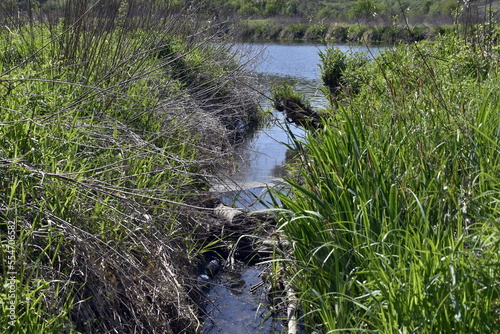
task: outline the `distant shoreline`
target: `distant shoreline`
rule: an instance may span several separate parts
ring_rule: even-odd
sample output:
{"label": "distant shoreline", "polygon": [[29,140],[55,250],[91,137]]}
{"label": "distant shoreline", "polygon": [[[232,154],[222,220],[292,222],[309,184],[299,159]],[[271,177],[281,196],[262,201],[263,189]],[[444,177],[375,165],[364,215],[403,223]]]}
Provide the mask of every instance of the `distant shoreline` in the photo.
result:
{"label": "distant shoreline", "polygon": [[440,36],[449,33],[454,29],[454,25],[438,26],[401,26],[397,25],[379,26],[339,23],[325,23],[321,22],[317,23],[308,22],[304,23],[296,23],[280,22],[270,19],[258,19],[254,20],[242,20],[234,23],[231,30],[234,36],[238,39],[247,41],[260,40],[296,40],[311,41],[329,43],[334,42],[347,43],[351,42],[364,43],[387,43],[392,44],[400,42],[416,42],[424,40],[435,40]]}

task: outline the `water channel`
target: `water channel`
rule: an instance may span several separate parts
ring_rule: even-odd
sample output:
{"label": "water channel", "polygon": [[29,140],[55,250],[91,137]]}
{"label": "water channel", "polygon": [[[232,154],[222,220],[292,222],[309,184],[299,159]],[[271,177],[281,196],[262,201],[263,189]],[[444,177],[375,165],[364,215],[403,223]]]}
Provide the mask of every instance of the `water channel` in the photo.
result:
{"label": "water channel", "polygon": [[[284,128],[284,118],[282,114],[271,110],[271,102],[263,97],[260,106],[269,113],[269,122],[249,136],[238,149],[234,171],[228,175],[221,175],[212,190],[228,205],[248,210],[260,210],[269,206],[270,199],[267,193],[268,187],[279,187],[283,185],[282,177],[288,149],[286,144],[291,142]],[[212,303],[205,309],[210,320],[205,322],[204,334],[225,333],[229,334],[258,333],[266,334],[283,332],[284,328],[282,323],[266,316],[269,312],[265,308],[264,293],[250,293],[250,287],[260,281],[258,275],[261,271],[253,266],[241,271],[241,276],[228,278],[239,283],[236,289],[224,283],[224,278],[214,278],[209,294]],[[314,108],[319,109],[327,105],[326,99],[318,89],[320,83],[319,52],[325,49],[325,45],[300,43],[251,43],[238,45],[245,58],[258,54],[259,58],[254,69],[263,87],[264,95],[272,83],[285,80],[296,85],[297,90],[306,95]],[[364,46],[334,45],[343,51],[379,53],[381,48],[372,48],[368,49]],[[304,134],[303,130],[293,125],[289,125],[294,135],[299,137]]]}

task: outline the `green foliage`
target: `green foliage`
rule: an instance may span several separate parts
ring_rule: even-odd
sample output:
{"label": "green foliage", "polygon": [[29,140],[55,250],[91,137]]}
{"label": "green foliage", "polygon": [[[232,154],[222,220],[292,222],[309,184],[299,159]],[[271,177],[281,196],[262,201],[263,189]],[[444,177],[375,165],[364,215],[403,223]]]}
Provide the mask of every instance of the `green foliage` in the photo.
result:
{"label": "green foliage", "polygon": [[333,47],[327,47],[324,52],[320,52],[321,66],[321,75],[322,83],[329,89],[330,93],[335,98],[343,92],[349,94],[357,92],[361,84],[361,77],[357,73],[363,73],[363,67],[369,62],[366,54],[358,52],[351,54],[348,51],[344,52],[337,48]]}
{"label": "green foliage", "polygon": [[282,83],[271,87],[271,94],[273,101],[273,107],[279,111],[283,111],[287,101],[299,105],[303,109],[310,109],[310,103],[306,97],[295,89],[295,87],[291,85],[286,83]]}
{"label": "green foliage", "polygon": [[348,64],[347,60],[348,56],[347,52],[343,52],[339,49],[334,47],[328,47],[324,52],[320,52],[321,64],[321,76],[323,84],[329,89],[332,95],[337,95],[340,91],[342,87],[343,83],[343,73],[347,70]]}
{"label": "green foliage", "polygon": [[348,35],[349,27],[350,26],[346,25],[334,24],[336,25],[331,25],[328,30],[327,35],[333,42],[338,41],[346,41]]}
{"label": "green foliage", "polygon": [[247,3],[243,3],[240,8],[239,6],[238,12],[239,14],[250,17],[259,14],[259,10],[258,7],[252,5]]}
{"label": "green foliage", "polygon": [[454,14],[457,10],[459,6],[459,2],[451,0],[446,0],[439,3],[433,3],[433,4],[429,6],[429,14],[436,14],[449,15],[450,13]]}
{"label": "green foliage", "polygon": [[358,0],[353,3],[351,10],[351,16],[354,18],[369,21],[375,18],[383,10],[383,6],[380,1],[372,0]]}
{"label": "green foliage", "polygon": [[300,10],[300,7],[299,0],[290,0],[292,1],[287,1],[287,2],[284,8],[283,14],[286,15],[291,16],[298,15]]}
{"label": "green foliage", "polygon": [[338,17],[341,15],[338,12],[330,8],[326,7],[321,9],[320,9],[317,14],[317,18],[321,20],[324,20],[329,19],[333,17]]}
{"label": "green foliage", "polygon": [[365,36],[367,30],[369,29],[368,26],[360,25],[350,25],[348,30],[347,39],[351,41],[362,41],[363,36]]}
{"label": "green foliage", "polygon": [[[48,225],[42,226],[33,224],[30,230],[17,232],[19,221],[11,220],[0,225],[3,230],[7,230],[12,239],[2,240],[2,253],[0,257],[2,261],[2,286],[6,289],[0,294],[1,308],[0,327],[4,333],[76,333],[70,322],[70,312],[76,304],[74,297],[74,282],[66,282],[55,279],[41,279],[47,270],[40,264],[48,262],[56,263],[57,252],[64,244],[62,233],[57,227]],[[38,245],[37,240],[42,235],[47,236],[48,242],[34,252],[31,248]],[[29,187],[23,188],[23,180],[13,179],[13,183],[24,190],[29,192]],[[33,266],[21,266],[17,264],[23,261],[39,265]],[[15,199],[11,197],[11,208],[13,203]]]}
{"label": "green foliage", "polygon": [[[309,40],[324,43],[346,42],[365,43],[379,43],[394,44],[402,42],[414,42],[424,40],[433,40],[438,39],[441,35],[454,31],[453,26],[442,26],[438,27],[424,26],[416,26],[409,29],[405,26],[391,25],[374,26],[354,24],[321,23],[280,23],[271,19],[260,19],[258,20],[249,20],[237,23],[234,28],[234,33],[240,38],[245,40],[250,39],[258,40],[263,39],[298,39]],[[471,29],[471,35],[474,35],[474,29]]]}
{"label": "green foliage", "polygon": [[285,1],[283,0],[268,0],[266,3],[264,13],[265,16],[274,16],[279,14],[283,12],[283,8]]}
{"label": "green foliage", "polygon": [[[475,46],[456,36],[444,39],[431,46],[420,45],[402,46],[386,52],[364,67],[369,84],[360,85],[358,94],[336,105],[334,117],[325,123],[323,129],[310,134],[305,140],[295,140],[294,146],[298,159],[299,175],[290,180],[291,194],[278,194],[283,206],[280,228],[291,244],[290,257],[278,259],[297,293],[307,330],[311,332],[364,331],[384,333],[421,332],[491,333],[500,331],[499,315],[500,289],[498,285],[500,244],[499,205],[500,134],[500,102],[497,59],[500,50],[483,42]],[[336,65],[330,70],[337,83],[342,79],[340,68],[346,68],[346,55],[332,50],[324,60]],[[487,56],[480,48],[491,48]]]}
{"label": "green foliage", "polygon": [[[207,33],[204,27],[193,27],[190,13],[170,15],[172,7],[154,1],[143,7],[144,2],[115,2],[116,6],[100,6],[92,1],[68,1],[48,14],[39,12],[31,18],[1,2],[0,8],[0,64],[0,271],[9,293],[2,293],[0,333],[54,333],[128,331],[175,333],[196,331],[196,315],[190,304],[185,277],[197,268],[193,259],[206,245],[194,243],[188,254],[184,246],[196,228],[185,217],[185,200],[207,185],[205,177],[220,161],[221,153],[230,146],[240,123],[252,117],[254,102],[241,86],[241,68],[217,33]],[[15,305],[12,318],[11,300]]]}
{"label": "green foliage", "polygon": [[305,35],[308,29],[308,25],[304,24],[289,24],[291,25],[287,25],[280,35],[282,38],[295,39],[302,39]]}
{"label": "green foliage", "polygon": [[[457,14],[462,15],[461,9],[464,5],[465,1],[447,0],[427,1],[413,0],[338,0],[330,1],[308,0],[303,1],[293,0],[235,0],[229,1],[209,0],[203,2],[209,15],[213,16],[214,11],[220,13],[222,18],[233,13],[238,17],[243,19],[268,18],[294,18],[302,21],[321,20],[328,22],[358,23],[390,25],[395,22],[399,25],[404,25],[408,22],[412,25],[418,25],[422,24],[433,25],[452,24]],[[485,4],[477,1],[467,2],[472,13],[478,13],[476,19],[484,19]],[[486,4],[494,9],[498,8],[500,1],[496,0]]]}
{"label": "green foliage", "polygon": [[238,27],[238,30],[241,35],[243,39],[251,38],[254,39],[277,39],[281,34],[284,28],[268,19],[263,20],[250,20],[246,21],[244,27]]}
{"label": "green foliage", "polygon": [[309,40],[320,40],[324,38],[325,37],[327,28],[325,24],[321,23],[317,23],[319,24],[315,24],[308,26],[304,37]]}

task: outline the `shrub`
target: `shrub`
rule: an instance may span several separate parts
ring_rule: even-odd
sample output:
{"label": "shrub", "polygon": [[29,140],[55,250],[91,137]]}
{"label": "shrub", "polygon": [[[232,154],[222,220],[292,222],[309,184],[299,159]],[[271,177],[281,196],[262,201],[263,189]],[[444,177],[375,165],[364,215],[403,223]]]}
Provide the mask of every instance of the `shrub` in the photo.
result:
{"label": "shrub", "polygon": [[329,39],[333,39],[331,40],[341,42],[345,42],[348,40],[349,26],[345,25],[332,24],[328,30],[327,37]]}
{"label": "shrub", "polygon": [[357,52],[351,55],[347,52],[344,52],[337,48],[333,47],[327,47],[324,52],[320,52],[321,64],[321,76],[322,82],[328,89],[332,97],[336,98],[343,92],[348,95],[357,93],[362,83],[361,77],[355,73],[361,73],[363,67],[368,61],[366,54]]}
{"label": "shrub", "polygon": [[285,113],[286,120],[301,126],[312,129],[317,129],[321,127],[321,121],[320,114],[315,111],[311,108],[309,100],[292,86],[286,83],[284,83],[273,86],[271,90],[273,102],[273,107],[277,110]]}
{"label": "shrub", "polygon": [[291,39],[302,39],[305,35],[306,32],[308,28],[308,24],[297,23],[295,24],[288,24],[284,26],[284,28],[280,34],[280,38]]}
{"label": "shrub", "polygon": [[350,41],[354,42],[358,42],[362,41],[362,38],[365,33],[369,28],[370,27],[354,24],[349,26],[347,36],[347,40]]}
{"label": "shrub", "polygon": [[317,24],[313,24],[308,27],[304,35],[305,39],[316,40],[320,40],[325,38],[327,28],[326,27],[324,23],[319,23]]}

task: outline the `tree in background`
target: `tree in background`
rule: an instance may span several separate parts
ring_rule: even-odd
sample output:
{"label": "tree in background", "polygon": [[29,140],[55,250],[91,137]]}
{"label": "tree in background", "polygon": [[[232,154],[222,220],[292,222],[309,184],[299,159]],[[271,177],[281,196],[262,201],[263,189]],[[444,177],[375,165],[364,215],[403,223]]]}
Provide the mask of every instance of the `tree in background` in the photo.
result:
{"label": "tree in background", "polygon": [[384,9],[384,5],[378,0],[357,0],[354,4],[350,11],[350,14],[352,18],[365,22],[371,22],[375,20],[380,14]]}

